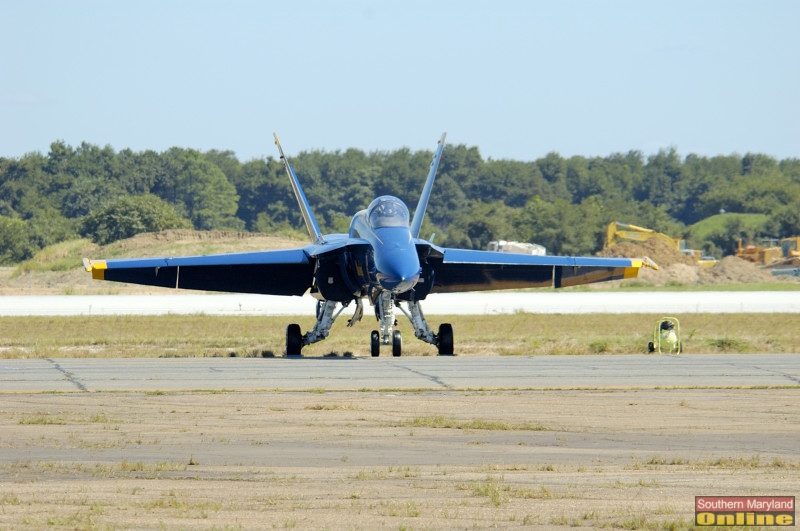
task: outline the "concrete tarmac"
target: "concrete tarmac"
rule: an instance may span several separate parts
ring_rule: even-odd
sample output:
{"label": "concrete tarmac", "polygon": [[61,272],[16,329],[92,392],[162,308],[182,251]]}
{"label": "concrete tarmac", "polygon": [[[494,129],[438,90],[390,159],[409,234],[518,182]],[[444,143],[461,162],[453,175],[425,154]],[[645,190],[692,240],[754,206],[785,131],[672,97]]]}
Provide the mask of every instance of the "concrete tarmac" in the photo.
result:
{"label": "concrete tarmac", "polygon": [[421,528],[430,529],[506,528],[521,526],[686,529],[692,525],[694,496],[705,494],[796,495],[800,490],[797,461],[800,375],[798,354],[688,355],[487,356],[444,357],[84,359],[0,360],[0,528],[35,529],[57,526],[151,529],[240,528],[377,529]]}
{"label": "concrete tarmac", "polygon": [[407,389],[432,390],[465,389],[611,389],[791,387],[800,385],[800,356],[793,354],[710,354],[706,355],[614,355],[507,357],[303,358],[296,359],[280,358],[78,359],[16,359],[0,361],[0,393],[31,392],[162,391],[228,390],[321,390],[325,391]]}

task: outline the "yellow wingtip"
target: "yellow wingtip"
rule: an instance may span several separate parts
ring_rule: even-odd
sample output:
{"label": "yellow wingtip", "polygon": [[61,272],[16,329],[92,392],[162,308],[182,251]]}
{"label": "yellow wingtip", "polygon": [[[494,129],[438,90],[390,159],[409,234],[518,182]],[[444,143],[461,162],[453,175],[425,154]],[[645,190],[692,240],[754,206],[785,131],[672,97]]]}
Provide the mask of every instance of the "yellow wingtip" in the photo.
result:
{"label": "yellow wingtip", "polygon": [[92,278],[99,280],[104,280],[104,273],[107,268],[107,264],[105,260],[100,260],[94,261],[84,258],[83,263],[84,269],[92,274]]}

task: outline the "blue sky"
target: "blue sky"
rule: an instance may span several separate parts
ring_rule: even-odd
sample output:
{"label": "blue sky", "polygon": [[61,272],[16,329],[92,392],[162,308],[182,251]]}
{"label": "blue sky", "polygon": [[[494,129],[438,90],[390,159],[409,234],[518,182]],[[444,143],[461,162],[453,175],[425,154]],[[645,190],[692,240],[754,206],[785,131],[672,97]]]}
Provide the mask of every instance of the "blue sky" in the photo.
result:
{"label": "blue sky", "polygon": [[393,1],[87,1],[0,0],[0,157],[19,157],[30,151],[48,152],[50,143],[60,139],[76,147],[83,141],[112,148],[163,151],[173,146],[234,151],[241,161],[276,155],[271,132],[278,131],[287,154],[314,149],[333,151],[356,147],[367,151],[406,148],[433,150],[441,132],[448,131],[448,143],[477,146],[484,158],[534,160],[554,150],[562,155],[604,156],[637,148],[646,155],[674,146],[682,156],[760,152],[782,159],[800,157],[800,2],[780,0],[766,2],[673,0],[669,1]]}

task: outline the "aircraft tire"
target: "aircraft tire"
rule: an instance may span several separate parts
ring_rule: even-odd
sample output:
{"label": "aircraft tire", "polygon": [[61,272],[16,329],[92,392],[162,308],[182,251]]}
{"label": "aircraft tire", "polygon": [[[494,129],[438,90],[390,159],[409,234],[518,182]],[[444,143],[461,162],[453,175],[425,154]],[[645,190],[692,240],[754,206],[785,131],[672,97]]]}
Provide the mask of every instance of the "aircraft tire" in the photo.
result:
{"label": "aircraft tire", "polygon": [[402,352],[402,337],[401,332],[397,330],[393,332],[392,345],[392,355],[395,357],[400,357]]}
{"label": "aircraft tire", "polygon": [[378,331],[373,330],[371,333],[371,357],[378,357],[380,353],[380,335]]}
{"label": "aircraft tire", "polygon": [[302,347],[302,335],[300,327],[298,324],[291,324],[287,326],[286,335],[286,356],[300,356]]}
{"label": "aircraft tire", "polygon": [[454,349],[453,329],[451,323],[442,323],[439,327],[438,341],[437,342],[439,355],[453,355]]}

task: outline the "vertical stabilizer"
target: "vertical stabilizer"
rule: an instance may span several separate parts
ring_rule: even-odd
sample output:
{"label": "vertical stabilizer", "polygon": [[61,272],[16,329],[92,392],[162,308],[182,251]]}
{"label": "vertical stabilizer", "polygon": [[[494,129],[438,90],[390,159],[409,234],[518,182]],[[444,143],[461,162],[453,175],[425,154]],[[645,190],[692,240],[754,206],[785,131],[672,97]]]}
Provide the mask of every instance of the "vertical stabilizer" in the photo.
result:
{"label": "vertical stabilizer", "polygon": [[292,188],[300,208],[308,231],[314,243],[323,243],[324,239],[318,224],[314,216],[303,190],[295,173],[285,156],[276,133],[274,133],[275,143],[278,147],[281,159],[291,182]]}
{"label": "vertical stabilizer", "polygon": [[446,131],[439,141],[430,166],[430,169],[411,224],[411,233],[413,238],[418,238],[422,223],[429,200],[433,184],[435,177],[445,144]]}

